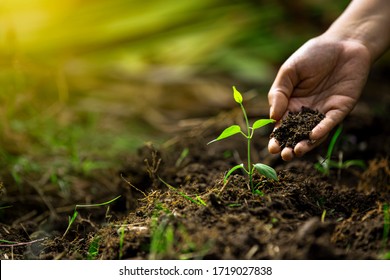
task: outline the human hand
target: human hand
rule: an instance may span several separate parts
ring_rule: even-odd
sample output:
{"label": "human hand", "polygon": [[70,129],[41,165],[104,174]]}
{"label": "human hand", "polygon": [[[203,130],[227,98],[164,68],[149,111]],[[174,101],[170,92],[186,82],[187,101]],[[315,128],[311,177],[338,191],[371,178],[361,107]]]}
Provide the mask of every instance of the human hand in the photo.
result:
{"label": "human hand", "polygon": [[293,148],[286,147],[282,149],[274,138],[270,139],[268,147],[270,153],[276,154],[280,152],[282,159],[287,161],[291,160],[296,156],[302,156],[324,141],[332,129],[338,124],[351,112],[358,100],[367,79],[371,63],[370,53],[364,45],[352,40],[340,41],[324,34],[307,42],[299,49],[282,65],[270,90],[268,97],[270,108],[270,118],[277,120],[276,128],[281,120],[289,111],[296,112],[300,110],[302,106],[317,110],[326,116],[310,133],[310,141],[301,141]]}

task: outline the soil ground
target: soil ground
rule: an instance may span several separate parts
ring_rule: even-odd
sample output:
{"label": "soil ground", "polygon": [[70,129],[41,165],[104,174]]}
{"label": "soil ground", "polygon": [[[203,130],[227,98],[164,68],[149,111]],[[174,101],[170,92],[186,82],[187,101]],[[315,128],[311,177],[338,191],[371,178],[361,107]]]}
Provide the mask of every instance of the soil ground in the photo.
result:
{"label": "soil ground", "polygon": [[353,167],[342,169],[331,169],[329,175],[324,175],[314,167],[319,155],[325,156],[328,143],[321,145],[305,157],[284,163],[279,156],[271,156],[266,149],[272,126],[256,132],[253,150],[253,161],[270,165],[278,171],[279,181],[272,181],[258,175],[254,178],[260,193],[254,194],[248,189],[246,177],[237,172],[225,183],[223,179],[224,173],[238,163],[245,162],[245,145],[239,135],[210,145],[205,144],[217,136],[224,128],[239,119],[234,111],[224,112],[197,125],[189,127],[159,147],[148,144],[140,148],[136,155],[129,155],[121,170],[105,170],[88,178],[78,179],[76,191],[68,195],[78,201],[105,202],[119,194],[120,198],[109,204],[97,207],[77,208],[78,215],[66,233],[69,217],[73,215],[74,205],[69,207],[69,201],[47,184],[47,189],[41,190],[34,188],[36,180],[29,178],[31,191],[7,193],[2,200],[2,207],[9,205],[14,207],[1,209],[0,218],[0,259],[364,259],[390,258],[389,218],[390,190],[389,139],[390,123],[387,113],[390,107],[389,96],[382,91],[362,100],[356,109],[344,122],[344,128],[332,158],[336,161],[358,159],[366,161],[366,168]]}

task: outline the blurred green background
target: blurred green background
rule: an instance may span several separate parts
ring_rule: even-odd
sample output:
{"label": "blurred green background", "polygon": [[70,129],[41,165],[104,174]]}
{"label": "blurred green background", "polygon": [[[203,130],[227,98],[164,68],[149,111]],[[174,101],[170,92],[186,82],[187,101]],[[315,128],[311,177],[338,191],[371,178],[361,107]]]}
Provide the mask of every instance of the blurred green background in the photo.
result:
{"label": "blurred green background", "polygon": [[[173,131],[180,120],[188,118],[206,118],[231,105],[231,86],[235,85],[243,91],[256,91],[265,101],[267,91],[279,66],[291,53],[308,39],[323,32],[347,5],[349,1],[304,0],[254,1],[195,0],[191,1],[163,0],[138,1],[134,0],[71,0],[63,1],[41,0],[0,0],[0,154],[1,174],[3,178],[11,176],[16,183],[21,183],[27,173],[48,173],[52,181],[59,184],[59,178],[68,172],[87,174],[91,171],[121,165],[120,158],[132,152],[145,141],[160,141]],[[267,110],[266,101],[258,106]]]}

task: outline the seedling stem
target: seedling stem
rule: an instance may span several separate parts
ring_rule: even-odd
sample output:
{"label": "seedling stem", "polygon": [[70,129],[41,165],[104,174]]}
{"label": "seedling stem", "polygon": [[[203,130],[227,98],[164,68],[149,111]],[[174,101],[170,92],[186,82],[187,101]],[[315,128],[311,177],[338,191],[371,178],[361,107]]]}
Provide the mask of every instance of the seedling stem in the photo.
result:
{"label": "seedling stem", "polygon": [[262,119],[255,121],[251,127],[249,123],[248,117],[245,109],[243,105],[243,98],[240,92],[233,86],[233,93],[235,101],[239,104],[244,116],[246,127],[246,133],[244,133],[238,125],[233,125],[227,128],[215,139],[209,142],[208,144],[215,142],[239,133],[243,135],[247,140],[247,165],[245,168],[244,164],[239,164],[233,167],[229,170],[225,176],[225,182],[232,173],[238,169],[243,169],[248,176],[249,185],[252,192],[255,193],[255,188],[253,182],[253,174],[255,170],[270,179],[278,180],[278,178],[275,170],[271,167],[262,163],[252,164],[251,159],[251,141],[255,130],[264,126],[271,123],[276,121],[272,119]]}

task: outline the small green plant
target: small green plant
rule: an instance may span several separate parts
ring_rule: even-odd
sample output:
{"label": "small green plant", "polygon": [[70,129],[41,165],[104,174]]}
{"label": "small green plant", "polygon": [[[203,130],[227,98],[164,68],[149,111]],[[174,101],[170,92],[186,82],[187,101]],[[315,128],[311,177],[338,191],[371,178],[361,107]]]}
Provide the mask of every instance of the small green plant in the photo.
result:
{"label": "small green plant", "polygon": [[175,164],[175,167],[179,167],[183,162],[188,155],[189,153],[189,148],[185,148],[181,153]]}
{"label": "small green plant", "polygon": [[256,130],[264,126],[276,121],[272,119],[261,119],[257,120],[250,126],[246,111],[243,105],[243,98],[240,92],[233,86],[233,93],[234,99],[240,106],[243,113],[246,125],[246,130],[244,133],[239,125],[232,125],[224,130],[217,138],[209,142],[208,144],[227,138],[239,133],[243,135],[247,140],[247,166],[245,167],[243,163],[237,165],[231,168],[225,175],[224,180],[226,181],[229,176],[236,170],[241,169],[248,175],[249,185],[252,192],[255,193],[256,189],[253,182],[253,175],[255,170],[260,174],[270,179],[279,180],[276,171],[271,167],[265,164],[261,163],[252,164],[251,157],[251,141]]}
{"label": "small green plant", "polygon": [[119,259],[122,259],[123,255],[123,248],[125,233],[125,228],[122,226],[119,230]]}
{"label": "small green plant", "polygon": [[339,170],[346,169],[352,166],[357,166],[365,169],[365,164],[363,160],[351,160],[343,161],[343,155],[340,151],[337,161],[331,159],[333,154],[334,148],[343,128],[342,125],[339,125],[332,137],[327,150],[326,157],[324,158],[320,156],[317,163],[315,164],[315,168],[324,175],[329,176],[331,168],[335,168]]}
{"label": "small green plant", "polygon": [[98,255],[99,251],[99,247],[100,237],[98,236],[96,237],[94,237],[90,244],[89,248],[88,249],[88,254],[87,259],[90,260],[95,260]]}
{"label": "small green plant", "polygon": [[113,202],[121,197],[122,196],[120,196],[115,197],[115,198],[105,202],[96,204],[77,205],[76,205],[72,216],[70,217],[69,218],[68,226],[62,237],[63,238],[65,237],[72,225],[76,219],[78,215],[78,213],[77,209],[82,208],[100,207],[103,206],[111,204]]}
{"label": "small green plant", "polygon": [[321,216],[321,222],[324,223],[325,222],[325,218],[327,213],[326,209],[324,209]]}
{"label": "small green plant", "polygon": [[174,232],[174,228],[171,222],[171,214],[163,216],[160,218],[156,215],[152,216],[151,229],[150,254],[149,259],[157,259],[161,257],[161,255],[168,254],[172,253],[173,251],[175,241]]}
{"label": "small green plant", "polygon": [[163,180],[159,177],[158,177],[161,182],[170,189],[172,190],[183,197],[184,198],[193,203],[202,206],[207,206],[206,202],[198,195],[196,195],[195,199],[184,193],[178,190],[174,187]]}

